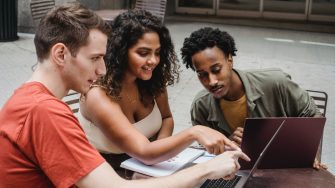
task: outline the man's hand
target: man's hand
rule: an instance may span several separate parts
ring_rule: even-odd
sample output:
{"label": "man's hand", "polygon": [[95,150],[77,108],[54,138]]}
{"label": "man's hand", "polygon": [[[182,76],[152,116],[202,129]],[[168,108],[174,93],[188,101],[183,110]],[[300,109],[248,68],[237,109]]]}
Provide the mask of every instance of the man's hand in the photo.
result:
{"label": "man's hand", "polygon": [[242,139],[244,128],[240,127],[237,127],[237,128],[232,134],[229,138],[233,141],[240,147],[241,145]]}
{"label": "man's hand", "polygon": [[193,134],[198,142],[198,143],[202,145],[209,153],[217,155],[224,152],[226,150],[240,150],[240,148],[234,144],[234,143],[221,133],[217,131],[207,127],[199,125],[193,127]]}
{"label": "man's hand", "polygon": [[318,170],[322,169],[326,170],[328,167],[324,164],[323,164],[316,158],[315,158],[313,166],[314,169]]}

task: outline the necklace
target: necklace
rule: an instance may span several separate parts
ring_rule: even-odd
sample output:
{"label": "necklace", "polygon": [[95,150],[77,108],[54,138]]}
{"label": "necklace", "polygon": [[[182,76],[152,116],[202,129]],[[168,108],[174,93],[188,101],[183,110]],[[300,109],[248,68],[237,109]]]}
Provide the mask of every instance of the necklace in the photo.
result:
{"label": "necklace", "polygon": [[136,103],[138,98],[138,92],[135,92],[135,96],[131,97],[129,95],[126,91],[125,94],[125,95],[129,103],[132,104]]}

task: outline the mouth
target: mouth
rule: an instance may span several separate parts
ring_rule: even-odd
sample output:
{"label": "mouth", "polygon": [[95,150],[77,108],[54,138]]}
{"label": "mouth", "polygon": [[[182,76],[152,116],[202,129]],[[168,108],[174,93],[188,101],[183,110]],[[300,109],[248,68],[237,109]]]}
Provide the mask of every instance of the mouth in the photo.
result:
{"label": "mouth", "polygon": [[142,69],[147,72],[152,72],[153,71],[155,67],[153,66],[143,66]]}
{"label": "mouth", "polygon": [[217,95],[221,93],[221,92],[224,88],[224,86],[220,85],[212,87],[211,87],[209,91],[215,95]]}
{"label": "mouth", "polygon": [[89,82],[88,83],[91,85],[95,83],[97,81],[92,79],[91,79],[87,81]]}

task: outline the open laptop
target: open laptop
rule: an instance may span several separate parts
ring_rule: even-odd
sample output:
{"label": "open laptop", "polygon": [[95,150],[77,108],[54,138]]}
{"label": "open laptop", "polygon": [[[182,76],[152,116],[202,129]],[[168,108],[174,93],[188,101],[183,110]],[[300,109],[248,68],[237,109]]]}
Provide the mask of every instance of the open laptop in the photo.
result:
{"label": "open laptop", "polygon": [[240,188],[244,187],[244,186],[248,180],[253,174],[262,160],[269,148],[269,146],[278,138],[276,138],[279,132],[282,128],[285,123],[285,119],[277,125],[276,131],[275,131],[270,139],[264,147],[258,157],[256,161],[255,161],[251,170],[239,170],[237,174],[234,179],[230,180],[219,179],[211,180],[207,180],[202,184],[200,188],[209,188],[213,187],[218,188],[229,187]]}
{"label": "open laptop", "polygon": [[241,146],[242,151],[246,153],[251,158],[251,162],[246,162],[240,159],[241,169],[251,169],[264,147],[269,141],[278,128],[281,122],[285,119],[285,125],[271,145],[262,161],[259,165],[259,169],[297,168],[312,168],[320,142],[325,124],[326,118],[322,117],[318,118],[310,117],[275,117],[273,118],[247,118],[245,124],[243,139]]}

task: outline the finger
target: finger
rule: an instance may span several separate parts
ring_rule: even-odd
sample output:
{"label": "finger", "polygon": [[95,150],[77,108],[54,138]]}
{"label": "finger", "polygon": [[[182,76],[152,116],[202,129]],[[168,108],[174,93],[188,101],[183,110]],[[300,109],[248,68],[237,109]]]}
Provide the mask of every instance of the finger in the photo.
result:
{"label": "finger", "polygon": [[222,144],[220,144],[219,148],[220,146],[220,154],[224,152],[225,151],[225,147],[224,143]]}
{"label": "finger", "polygon": [[235,135],[234,140],[238,145],[241,145],[242,139],[241,137],[236,136]]}
{"label": "finger", "polygon": [[230,146],[228,147],[234,150],[240,150],[240,148],[235,144],[233,144],[235,143],[228,139],[225,140],[225,145]]}
{"label": "finger", "polygon": [[316,169],[318,170],[322,169],[320,167],[320,165],[317,165]]}
{"label": "finger", "polygon": [[218,146],[214,146],[214,154],[216,155],[220,154],[220,147]]}
{"label": "finger", "polygon": [[243,132],[237,131],[238,132],[234,132],[234,135],[238,137],[242,138],[243,134]]}
{"label": "finger", "polygon": [[243,134],[244,130],[245,129],[241,127],[237,127],[235,131],[237,133]]}
{"label": "finger", "polygon": [[[236,142],[232,141],[230,142],[236,146],[236,147],[232,147],[228,145],[225,145],[224,147],[226,152],[227,151],[241,151],[241,149]],[[235,148],[237,147],[237,149]]]}
{"label": "finger", "polygon": [[321,169],[320,168],[320,166],[318,160],[315,160],[313,164],[313,168],[317,170]]}
{"label": "finger", "polygon": [[234,178],[235,177],[235,173],[231,173],[233,174],[228,175],[222,178],[225,180],[230,180]]}
{"label": "finger", "polygon": [[242,160],[250,161],[250,159],[246,154],[241,151],[236,151],[234,156],[236,160],[239,158],[244,159]]}
{"label": "finger", "polygon": [[324,164],[320,164],[321,168],[325,169],[325,170],[329,168]]}
{"label": "finger", "polygon": [[240,165],[238,161],[239,160],[235,160],[235,164],[236,170],[240,169],[241,166]]}
{"label": "finger", "polygon": [[315,159],[313,164],[313,168],[315,168],[317,170],[323,169],[327,169],[327,165],[326,167],[323,163],[322,165],[321,162],[317,159]]}
{"label": "finger", "polygon": [[214,154],[214,149],[211,147],[207,146],[206,149],[207,152],[211,154]]}

